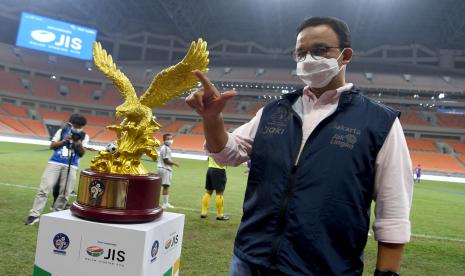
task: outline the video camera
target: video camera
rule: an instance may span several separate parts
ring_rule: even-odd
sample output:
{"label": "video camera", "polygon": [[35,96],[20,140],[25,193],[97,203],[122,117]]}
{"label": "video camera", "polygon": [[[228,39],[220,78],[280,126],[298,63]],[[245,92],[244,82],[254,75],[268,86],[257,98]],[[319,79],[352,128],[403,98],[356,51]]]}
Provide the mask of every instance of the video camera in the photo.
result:
{"label": "video camera", "polygon": [[68,149],[74,148],[76,142],[85,140],[85,132],[81,131],[77,131],[72,128],[73,125],[76,125],[80,127],[84,126],[87,122],[86,118],[81,115],[77,114],[72,114],[69,119],[69,121],[64,128],[63,127],[62,133],[66,130],[70,128],[71,128],[71,139],[66,145]]}
{"label": "video camera", "polygon": [[72,129],[71,134],[71,138],[73,142],[78,142],[76,141],[82,140],[80,141],[84,140],[85,136],[85,133],[81,131],[82,132],[73,131]]}

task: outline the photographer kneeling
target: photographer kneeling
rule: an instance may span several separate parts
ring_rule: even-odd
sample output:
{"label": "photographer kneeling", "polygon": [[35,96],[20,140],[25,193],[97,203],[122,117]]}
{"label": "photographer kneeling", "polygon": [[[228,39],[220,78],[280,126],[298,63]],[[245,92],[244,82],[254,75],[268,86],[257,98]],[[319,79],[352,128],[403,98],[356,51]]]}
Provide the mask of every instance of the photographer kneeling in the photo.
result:
{"label": "photographer kneeling", "polygon": [[31,210],[25,222],[26,225],[31,225],[39,221],[39,217],[46,204],[49,194],[56,183],[59,183],[59,195],[53,206],[54,211],[64,210],[74,185],[80,157],[84,155],[89,138],[87,134],[82,131],[82,127],[86,125],[87,121],[85,117],[79,114],[74,114],[69,118],[69,122],[62,128],[57,131],[52,139],[50,147],[55,152],[50,159],[42,176],[39,190],[36,196]]}

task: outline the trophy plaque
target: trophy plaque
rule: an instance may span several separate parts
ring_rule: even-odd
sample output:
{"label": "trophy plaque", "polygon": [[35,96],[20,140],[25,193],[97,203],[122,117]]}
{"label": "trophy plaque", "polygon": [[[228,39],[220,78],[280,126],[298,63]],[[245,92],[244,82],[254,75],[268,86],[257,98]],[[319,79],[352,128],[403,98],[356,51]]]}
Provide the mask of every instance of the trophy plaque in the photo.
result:
{"label": "trophy plaque", "polygon": [[80,175],[77,200],[72,205],[70,209],[73,215],[90,220],[106,222],[132,223],[152,221],[161,216],[163,212],[159,205],[161,179],[158,175],[149,173],[139,160],[145,154],[156,162],[158,155],[155,148],[160,146],[160,142],[154,137],[154,133],[161,127],[153,118],[152,110],[179,96],[197,85],[198,81],[194,74],[195,69],[205,73],[209,71],[207,67],[209,62],[206,42],[200,39],[196,42],[192,42],[188,52],[181,62],[165,69],[156,75],[149,87],[139,99],[134,88],[128,78],[118,69],[111,56],[101,47],[100,43],[95,42],[93,48],[93,56],[95,65],[118,89],[125,101],[120,106],[116,107],[115,118],[125,118],[119,125],[111,125],[106,128],[115,132],[117,137],[116,141],[110,144],[96,156],[92,159],[90,168],[82,171]]}

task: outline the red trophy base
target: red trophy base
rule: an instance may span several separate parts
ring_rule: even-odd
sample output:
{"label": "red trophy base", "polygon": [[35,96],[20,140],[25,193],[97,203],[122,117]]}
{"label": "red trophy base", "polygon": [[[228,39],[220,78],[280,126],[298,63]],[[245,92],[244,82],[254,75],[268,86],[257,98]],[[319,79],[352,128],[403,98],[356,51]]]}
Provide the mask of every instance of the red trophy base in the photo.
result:
{"label": "red trophy base", "polygon": [[161,184],[161,178],[157,175],[153,174],[133,176],[129,175],[98,173],[86,169],[81,172],[77,200],[72,205],[70,209],[72,214],[76,216],[84,219],[102,222],[131,223],[137,223],[153,221],[161,216],[164,211],[159,206],[159,200]]}

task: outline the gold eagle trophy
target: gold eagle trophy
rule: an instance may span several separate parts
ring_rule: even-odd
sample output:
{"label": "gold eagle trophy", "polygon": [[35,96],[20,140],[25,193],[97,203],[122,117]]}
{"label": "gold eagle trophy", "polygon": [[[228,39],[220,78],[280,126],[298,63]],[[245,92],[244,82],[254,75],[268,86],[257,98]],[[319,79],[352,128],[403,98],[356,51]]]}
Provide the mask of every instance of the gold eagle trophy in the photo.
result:
{"label": "gold eagle trophy", "polygon": [[71,212],[81,218],[98,221],[131,223],[151,221],[161,216],[163,211],[159,206],[160,185],[161,181],[160,176],[148,172],[139,159],[145,154],[156,162],[158,156],[155,148],[160,146],[160,142],[154,137],[154,133],[161,127],[153,118],[152,110],[179,96],[197,85],[198,81],[193,71],[198,70],[207,73],[209,60],[206,42],[199,38],[197,42],[192,42],[186,55],[181,62],[158,73],[142,96],[138,98],[130,80],[117,67],[112,58],[98,42],[94,42],[93,49],[93,56],[95,65],[106,77],[110,79],[120,92],[125,102],[116,108],[115,118],[125,117],[120,125],[111,125],[106,128],[115,132],[117,137],[114,149],[101,151],[91,161],[90,169],[83,170],[80,175],[78,194],[76,202],[71,206]]}

